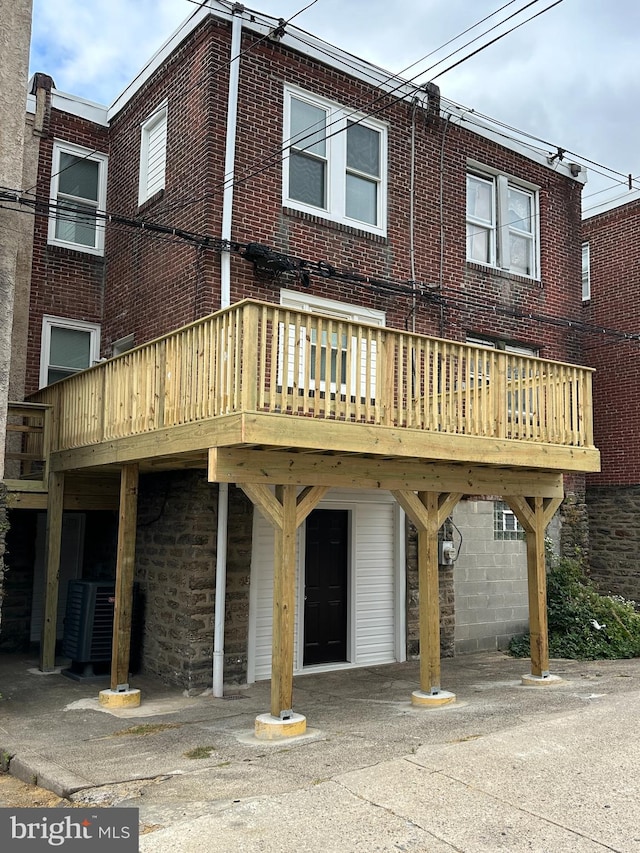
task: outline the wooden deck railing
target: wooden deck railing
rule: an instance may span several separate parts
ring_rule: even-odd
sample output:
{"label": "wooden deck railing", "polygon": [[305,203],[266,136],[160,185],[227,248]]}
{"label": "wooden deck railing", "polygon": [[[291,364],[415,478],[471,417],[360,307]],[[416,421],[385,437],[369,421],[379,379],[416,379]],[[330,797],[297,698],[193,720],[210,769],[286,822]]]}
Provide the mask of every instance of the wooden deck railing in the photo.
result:
{"label": "wooden deck railing", "polygon": [[47,480],[47,464],[50,440],[50,407],[37,403],[9,402],[8,407],[5,452],[5,480],[23,480],[43,482]]}
{"label": "wooden deck railing", "polygon": [[53,408],[52,450],[68,449],[200,421],[236,412],[266,412],[328,420],[592,448],[591,369],[329,317],[247,300],[42,390],[31,398]]}

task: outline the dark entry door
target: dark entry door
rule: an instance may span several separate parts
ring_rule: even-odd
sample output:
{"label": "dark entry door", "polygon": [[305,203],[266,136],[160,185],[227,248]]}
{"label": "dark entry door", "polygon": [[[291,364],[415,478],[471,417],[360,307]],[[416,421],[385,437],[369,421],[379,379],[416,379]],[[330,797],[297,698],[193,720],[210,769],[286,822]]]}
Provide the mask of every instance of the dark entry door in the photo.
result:
{"label": "dark entry door", "polygon": [[349,512],[345,510],[314,510],[306,521],[304,637],[304,665],[346,661],[347,644],[348,542]]}

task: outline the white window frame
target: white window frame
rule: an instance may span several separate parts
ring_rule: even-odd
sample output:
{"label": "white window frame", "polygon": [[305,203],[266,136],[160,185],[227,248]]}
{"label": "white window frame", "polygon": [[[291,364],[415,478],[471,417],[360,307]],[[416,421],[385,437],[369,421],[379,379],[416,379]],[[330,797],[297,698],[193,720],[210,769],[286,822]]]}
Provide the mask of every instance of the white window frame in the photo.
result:
{"label": "white window frame", "polygon": [[61,201],[59,189],[60,161],[62,154],[67,154],[94,162],[98,165],[98,199],[95,205],[90,201],[82,198],[74,199],[68,199],[90,207],[95,207],[97,213],[105,213],[106,207],[107,173],[108,155],[61,140],[55,139],[53,144],[52,171],[50,190],[51,212],[49,219],[48,238],[48,244],[60,246],[89,254],[104,255],[104,243],[105,221],[100,219],[96,219],[95,243],[91,246],[62,239],[56,235],[57,209],[57,204]]}
{"label": "white window frame", "polygon": [[99,324],[78,320],[48,315],[43,315],[42,323],[40,365],[39,388],[48,386],[48,374],[50,366],[51,332],[52,328],[63,328],[78,331],[84,331],[90,334],[90,366],[99,361],[100,357],[100,342],[101,328]]}
{"label": "white window frame", "polygon": [[581,252],[581,259],[582,267],[581,271],[582,287],[582,301],[589,301],[591,298],[591,287],[590,264],[590,245],[588,241],[582,243]]}
{"label": "white window frame", "polygon": [[[167,102],[163,102],[152,115],[141,124],[140,160],[139,177],[139,189],[138,202],[139,206],[165,187],[166,175],[167,118],[168,114]],[[163,130],[162,151],[157,161],[161,166],[161,176],[158,181],[154,182],[151,192],[149,188],[149,169],[150,141],[153,134],[162,126]]]}
{"label": "white window frame", "polygon": [[[365,323],[382,327],[386,325],[386,314],[382,311],[289,290],[282,289],[280,302],[281,306],[312,313],[316,313],[347,322]],[[346,383],[341,383],[341,389],[337,388],[336,382],[329,380],[328,388],[326,379],[316,378],[310,380],[309,390],[346,394]],[[357,356],[357,343],[355,338],[351,341],[352,363],[351,387],[355,387]],[[299,377],[297,385],[302,385],[305,373],[304,348],[300,347]],[[346,358],[346,349],[344,343],[339,346],[337,341],[331,341],[331,350]],[[278,384],[283,385],[283,357],[280,353],[278,368]],[[291,362],[288,367],[288,386],[293,386],[294,366]],[[371,361],[375,372],[376,360],[375,341],[371,341]],[[375,400],[376,392],[376,376],[370,376],[371,395]],[[362,340],[360,358],[366,363],[366,342]],[[295,341],[290,341],[289,352],[290,362],[295,350]],[[362,397],[366,396],[366,390],[363,386],[360,391]],[[322,342],[321,346],[324,350],[328,343]],[[294,328],[291,326],[290,335],[294,336]],[[306,332],[303,326],[301,332],[304,336]],[[312,350],[317,343],[312,341]]]}
{"label": "white window frame", "polygon": [[494,536],[508,534],[509,538],[514,540],[523,539],[525,532],[513,510],[503,501],[497,501],[494,513]]}
{"label": "white window frame", "polygon": [[[283,206],[379,235],[386,235],[387,225],[387,125],[379,121],[353,112],[307,91],[286,85],[284,91],[283,148],[285,155],[283,161]],[[326,113],[326,149],[324,157],[326,169],[325,207],[317,207],[289,197],[289,147],[291,143],[291,98],[297,98]],[[347,193],[347,174],[361,174],[347,167],[347,125],[356,122],[378,133],[380,137],[380,174],[377,179],[377,208],[375,224],[348,217],[346,213]],[[365,179],[375,181],[374,176],[362,174]]]}
{"label": "white window frame", "polygon": [[[540,272],[539,186],[489,168],[470,160],[467,165],[467,185],[465,199],[469,191],[468,179],[472,178],[490,185],[492,194],[491,220],[482,220],[466,214],[466,226],[489,232],[489,258],[485,262],[469,256],[469,240],[467,236],[467,262],[503,270],[522,277],[539,280]],[[509,223],[509,189],[520,192],[530,197],[532,226],[531,232],[524,232],[517,229],[512,229]],[[532,270],[527,273],[512,268],[510,250],[510,236],[512,231],[516,236],[530,240]]]}

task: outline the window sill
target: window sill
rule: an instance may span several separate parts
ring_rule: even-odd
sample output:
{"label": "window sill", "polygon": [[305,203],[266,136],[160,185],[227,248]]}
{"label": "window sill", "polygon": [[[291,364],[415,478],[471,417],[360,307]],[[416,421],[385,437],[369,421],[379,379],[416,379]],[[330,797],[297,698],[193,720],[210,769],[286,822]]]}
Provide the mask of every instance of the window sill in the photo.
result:
{"label": "window sill", "polygon": [[386,235],[375,233],[362,228],[327,218],[319,214],[312,214],[286,206],[282,210],[285,215],[295,219],[299,219],[310,222],[317,225],[323,226],[331,230],[352,234],[359,236],[370,241],[385,245],[389,242]]}
{"label": "window sill", "polygon": [[137,211],[138,215],[142,214],[149,210],[152,207],[160,200],[164,197],[165,192],[164,187],[139,204]]}
{"label": "window sill", "polygon": [[469,269],[480,272],[486,275],[533,284],[541,285],[541,279],[537,277],[514,273],[508,270],[488,265],[473,261],[466,260],[467,269]]}
{"label": "window sill", "polygon": [[73,255],[80,254],[92,257],[98,260],[104,260],[104,249],[97,249],[77,244],[62,243],[49,240],[48,239],[47,244],[48,249],[68,253],[73,256]]}

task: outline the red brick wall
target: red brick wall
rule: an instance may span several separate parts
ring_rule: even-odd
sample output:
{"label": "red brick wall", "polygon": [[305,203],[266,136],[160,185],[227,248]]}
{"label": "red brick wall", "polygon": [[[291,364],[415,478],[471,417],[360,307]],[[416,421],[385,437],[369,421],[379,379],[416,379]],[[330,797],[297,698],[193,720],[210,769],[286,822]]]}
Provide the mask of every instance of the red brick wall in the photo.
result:
{"label": "red brick wall", "polygon": [[[100,323],[103,309],[104,259],[90,254],[47,244],[48,220],[47,216],[35,216],[34,245],[30,298],[30,313],[27,361],[26,394],[38,388],[42,321],[43,314]],[[41,140],[36,193],[45,199],[49,199],[52,165],[53,138],[83,146],[92,151],[108,153],[108,129],[53,109]]]}
{"label": "red brick wall", "polygon": [[[602,472],[587,479],[592,486],[640,484],[640,401],[636,366],[640,352],[640,344],[597,332],[584,336],[585,361],[596,368],[594,379],[594,427],[596,444],[601,451]],[[640,288],[640,200],[587,219],[583,224],[584,239],[589,241],[591,264],[591,299],[583,307],[584,319],[595,326],[635,334],[640,333],[640,305],[638,299]]]}
{"label": "red brick wall", "polygon": [[[463,128],[418,111],[416,118],[415,267],[418,282],[442,283],[442,303],[421,299],[414,314],[410,296],[378,293],[369,286],[312,277],[312,293],[385,310],[388,324],[402,328],[414,322],[417,331],[461,339],[468,333],[494,336],[539,347],[545,357],[581,361],[580,338],[569,328],[493,311],[494,303],[519,315],[532,313],[572,317],[580,311],[580,255],[579,184]],[[380,96],[377,90],[274,43],[244,33],[241,62],[233,238],[241,242],[261,242],[288,253],[382,279],[405,282],[412,279],[409,236],[411,105],[389,98],[377,118],[388,123],[388,235],[384,238],[283,208],[281,161],[264,168],[282,146],[283,85],[289,82],[343,105],[365,107]],[[108,207],[111,211],[217,237],[220,233],[230,31],[227,25],[210,19],[190,35],[113,120],[110,132]],[[107,226],[102,352],[110,354],[112,340],[134,332],[137,344],[187,323],[219,306],[219,257],[216,252],[120,225]],[[541,281],[498,273],[465,262],[465,181],[467,157],[540,186]],[[166,190],[160,199],[137,211],[140,125],[164,99],[168,99],[168,140]],[[232,255],[232,303],[248,296],[278,302],[279,285],[256,280],[251,263]],[[96,260],[72,252],[80,276],[67,284],[70,301],[81,306],[74,291],[101,268]],[[97,303],[82,308],[83,319],[94,319]],[[282,276],[281,285],[303,289],[293,276]]]}

